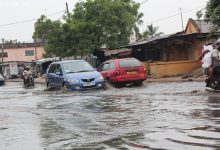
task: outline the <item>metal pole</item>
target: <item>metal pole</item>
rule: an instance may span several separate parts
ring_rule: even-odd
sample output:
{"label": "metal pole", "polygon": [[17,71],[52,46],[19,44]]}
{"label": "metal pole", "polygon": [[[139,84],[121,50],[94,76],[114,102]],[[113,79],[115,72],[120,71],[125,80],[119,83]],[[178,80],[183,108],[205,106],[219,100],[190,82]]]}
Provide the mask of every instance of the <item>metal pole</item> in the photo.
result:
{"label": "metal pole", "polygon": [[1,55],[2,59],[2,73],[4,76],[4,65],[3,67],[4,59],[4,38],[2,38],[2,51]]}
{"label": "metal pole", "polygon": [[37,59],[37,51],[36,40],[34,40],[34,50],[35,58],[35,62]]}
{"label": "metal pole", "polygon": [[66,1],[66,10],[68,21],[70,18],[69,9],[68,4]]}
{"label": "metal pole", "polygon": [[184,31],[183,20],[182,12],[182,8],[178,9],[180,10],[181,20],[182,27],[182,31]]}

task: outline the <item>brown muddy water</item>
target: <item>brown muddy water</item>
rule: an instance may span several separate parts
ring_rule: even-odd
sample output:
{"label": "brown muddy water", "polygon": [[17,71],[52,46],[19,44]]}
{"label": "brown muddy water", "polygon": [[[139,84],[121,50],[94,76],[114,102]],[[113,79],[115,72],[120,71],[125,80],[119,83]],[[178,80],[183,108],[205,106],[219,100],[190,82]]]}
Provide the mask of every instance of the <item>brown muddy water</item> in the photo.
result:
{"label": "brown muddy water", "polygon": [[90,91],[66,93],[56,92],[44,92],[44,85],[37,85],[32,89],[24,89],[20,83],[8,83],[4,86],[0,86],[0,150],[6,150],[78,150],[102,150],[106,149],[111,150],[125,150],[129,149],[133,150],[145,149],[156,150],[160,149],[165,150],[216,150],[220,149],[220,93],[206,92],[203,82],[186,82],[184,83],[147,83],[141,87],[110,88],[107,90]]}

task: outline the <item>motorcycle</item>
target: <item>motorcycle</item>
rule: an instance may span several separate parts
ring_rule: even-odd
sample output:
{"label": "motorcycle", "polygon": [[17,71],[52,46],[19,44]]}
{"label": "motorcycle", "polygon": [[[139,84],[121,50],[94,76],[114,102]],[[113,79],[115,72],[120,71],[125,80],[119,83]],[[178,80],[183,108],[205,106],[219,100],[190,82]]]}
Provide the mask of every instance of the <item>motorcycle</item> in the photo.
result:
{"label": "motorcycle", "polygon": [[213,89],[214,90],[220,90],[220,66],[217,66],[213,68],[213,74],[212,72],[213,75],[212,76],[207,78],[206,81],[206,87],[209,87]]}
{"label": "motorcycle", "polygon": [[33,75],[26,75],[28,76],[24,76],[23,79],[23,84],[25,87],[29,87],[34,86],[34,80]]}

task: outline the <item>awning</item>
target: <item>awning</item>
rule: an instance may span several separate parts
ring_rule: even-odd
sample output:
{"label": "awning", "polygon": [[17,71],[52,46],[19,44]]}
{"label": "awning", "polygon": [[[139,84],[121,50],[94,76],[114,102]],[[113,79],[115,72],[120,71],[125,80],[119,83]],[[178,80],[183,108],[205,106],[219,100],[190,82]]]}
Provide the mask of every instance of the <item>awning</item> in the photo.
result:
{"label": "awning", "polygon": [[46,58],[40,59],[36,61],[36,64],[40,65],[46,62],[51,61],[59,61],[61,59],[58,57],[54,57],[52,58]]}

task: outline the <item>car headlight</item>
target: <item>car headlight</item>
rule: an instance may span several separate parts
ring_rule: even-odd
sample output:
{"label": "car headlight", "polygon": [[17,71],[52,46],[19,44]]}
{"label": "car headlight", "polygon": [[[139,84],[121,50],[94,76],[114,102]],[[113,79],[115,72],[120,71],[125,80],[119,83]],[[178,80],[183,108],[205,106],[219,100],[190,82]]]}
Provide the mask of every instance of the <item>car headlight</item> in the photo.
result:
{"label": "car headlight", "polygon": [[76,79],[69,79],[65,81],[68,81],[66,82],[74,83],[78,83],[80,81]]}
{"label": "car headlight", "polygon": [[99,82],[100,81],[103,81],[104,80],[103,76],[102,76],[98,77]]}

